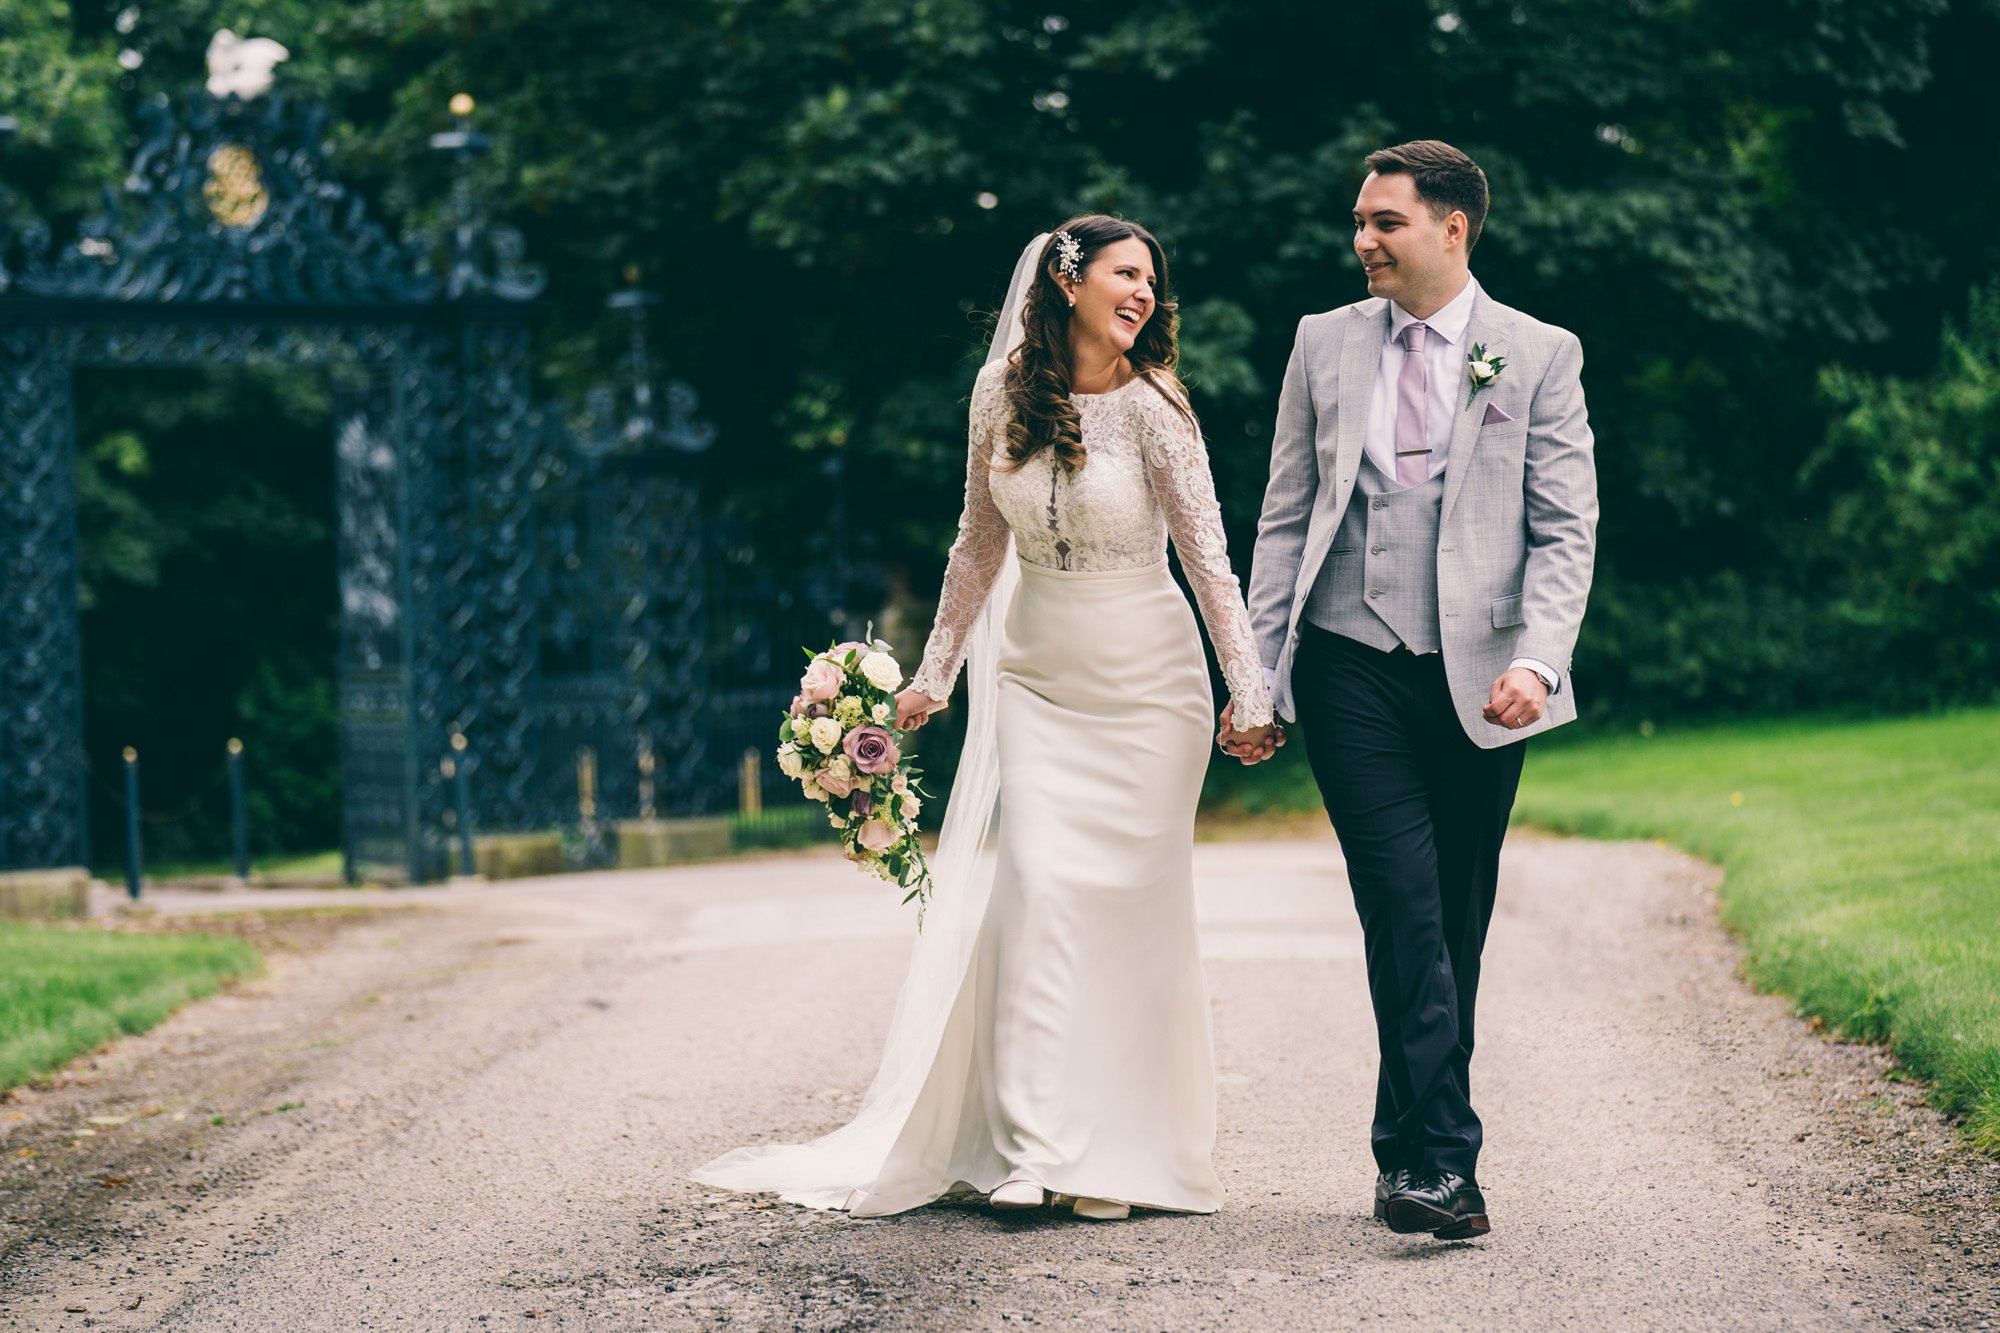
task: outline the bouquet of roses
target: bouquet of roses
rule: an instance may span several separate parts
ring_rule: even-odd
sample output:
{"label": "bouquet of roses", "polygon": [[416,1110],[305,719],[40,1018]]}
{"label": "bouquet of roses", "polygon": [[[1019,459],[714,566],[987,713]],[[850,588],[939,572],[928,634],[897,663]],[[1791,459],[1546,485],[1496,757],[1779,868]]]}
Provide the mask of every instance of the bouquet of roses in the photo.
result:
{"label": "bouquet of roses", "polygon": [[783,774],[800,782],[806,797],[827,804],[830,825],[841,832],[846,856],[874,875],[908,889],[904,901],[926,902],[931,879],[917,836],[917,818],[922,806],[919,771],[904,757],[896,724],[895,694],[904,677],[887,643],[844,642],[817,654],[807,650],[809,664],[779,730],[778,765]]}

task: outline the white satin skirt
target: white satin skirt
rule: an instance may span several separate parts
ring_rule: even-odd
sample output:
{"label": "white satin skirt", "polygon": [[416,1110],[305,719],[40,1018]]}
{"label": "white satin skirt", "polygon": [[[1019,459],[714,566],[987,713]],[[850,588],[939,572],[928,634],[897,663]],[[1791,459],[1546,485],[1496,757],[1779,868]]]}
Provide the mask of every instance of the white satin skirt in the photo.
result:
{"label": "white satin skirt", "polygon": [[[1211,1159],[1216,1130],[1210,1008],[1196,938],[1192,878],[1193,824],[1214,723],[1208,675],[1193,611],[1163,562],[1133,571],[1074,573],[1022,563],[998,661],[999,826],[991,892],[935,1049],[907,1115],[875,1136],[858,1124],[813,1146],[732,1154],[698,1172],[697,1179],[875,1216],[901,1212],[955,1193],[985,1193],[1013,1177],[1032,1180],[1051,1192],[1184,1212],[1214,1212],[1223,1196]],[[843,1199],[833,1190],[836,1144],[847,1167],[861,1173]]]}

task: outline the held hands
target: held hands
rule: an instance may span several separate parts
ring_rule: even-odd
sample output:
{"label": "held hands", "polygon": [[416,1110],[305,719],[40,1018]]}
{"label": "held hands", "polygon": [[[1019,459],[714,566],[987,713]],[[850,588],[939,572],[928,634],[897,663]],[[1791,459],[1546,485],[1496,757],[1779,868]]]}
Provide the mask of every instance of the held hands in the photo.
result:
{"label": "held hands", "polygon": [[1233,701],[1224,707],[1220,716],[1217,743],[1221,749],[1247,766],[1267,760],[1287,741],[1282,727],[1274,723],[1238,731],[1233,726]]}
{"label": "held hands", "polygon": [[912,731],[922,727],[932,713],[948,708],[948,701],[934,699],[912,688],[903,690],[896,697],[896,725],[899,730]]}
{"label": "held hands", "polygon": [[1548,698],[1548,687],[1537,673],[1525,667],[1517,667],[1509,670],[1496,680],[1481,713],[1490,724],[1512,730],[1531,725],[1543,716]]}

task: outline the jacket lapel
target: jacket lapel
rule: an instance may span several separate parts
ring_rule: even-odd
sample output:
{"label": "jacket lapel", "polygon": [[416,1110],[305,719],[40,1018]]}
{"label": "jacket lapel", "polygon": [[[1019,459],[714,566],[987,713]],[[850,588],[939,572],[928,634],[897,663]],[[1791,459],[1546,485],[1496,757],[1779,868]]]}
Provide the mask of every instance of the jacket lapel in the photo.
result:
{"label": "jacket lapel", "polygon": [[1375,381],[1389,318],[1387,301],[1371,302],[1374,311],[1359,306],[1345,324],[1345,335],[1340,354],[1338,393],[1337,477],[1349,483],[1338,488],[1337,505],[1344,505],[1363,453]]}
{"label": "jacket lapel", "polygon": [[1505,356],[1504,327],[1489,317],[1493,312],[1483,291],[1475,295],[1474,307],[1464,337],[1456,350],[1454,414],[1446,471],[1446,487],[1439,521],[1448,520],[1469,475],[1490,388],[1477,394],[1470,393],[1470,380],[1465,368],[1472,345],[1481,345],[1489,356]]}

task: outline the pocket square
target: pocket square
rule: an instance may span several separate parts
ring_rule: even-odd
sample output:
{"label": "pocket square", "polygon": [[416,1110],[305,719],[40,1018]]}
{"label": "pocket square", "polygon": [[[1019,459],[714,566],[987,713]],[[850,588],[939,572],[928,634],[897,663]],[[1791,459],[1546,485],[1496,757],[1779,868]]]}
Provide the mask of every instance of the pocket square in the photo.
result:
{"label": "pocket square", "polygon": [[1509,422],[1515,419],[1503,410],[1495,403],[1489,402],[1486,407],[1484,416],[1481,425]]}

